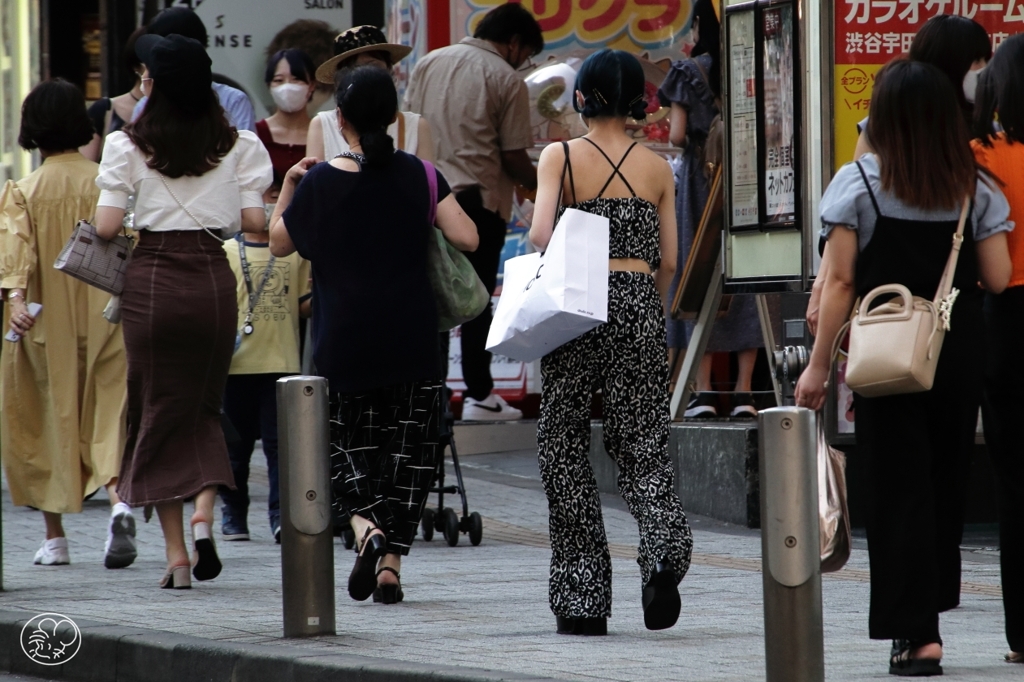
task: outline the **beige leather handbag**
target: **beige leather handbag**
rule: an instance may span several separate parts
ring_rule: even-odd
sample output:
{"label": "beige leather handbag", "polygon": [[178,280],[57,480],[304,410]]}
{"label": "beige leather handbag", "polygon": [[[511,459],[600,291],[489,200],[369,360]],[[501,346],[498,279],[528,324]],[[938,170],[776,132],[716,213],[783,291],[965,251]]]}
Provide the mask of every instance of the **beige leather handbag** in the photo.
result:
{"label": "beige leather handbag", "polygon": [[[833,350],[833,357],[848,327],[850,332],[848,360],[845,377],[847,385],[855,392],[866,397],[875,397],[927,391],[931,389],[945,334],[949,329],[951,310],[959,292],[952,284],[963,239],[963,234],[971,200],[965,198],[948,260],[933,301],[912,295],[906,286],[896,283],[875,287],[855,306],[852,318],[839,332]],[[872,309],[871,304],[879,297],[894,294],[894,298]]]}

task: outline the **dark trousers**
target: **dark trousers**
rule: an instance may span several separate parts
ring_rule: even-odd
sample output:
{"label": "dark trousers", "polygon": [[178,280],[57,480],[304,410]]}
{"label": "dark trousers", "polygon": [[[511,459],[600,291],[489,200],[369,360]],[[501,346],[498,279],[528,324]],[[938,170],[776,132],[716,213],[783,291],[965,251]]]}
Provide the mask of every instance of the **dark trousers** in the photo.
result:
{"label": "dark trousers", "polygon": [[[465,253],[490,295],[495,291],[500,258],[505,242],[507,223],[496,213],[484,208],[479,188],[471,188],[457,193],[457,198],[462,208],[476,225],[479,237],[479,245],[475,252]],[[493,380],[490,373],[491,353],[485,350],[486,340],[492,319],[492,306],[490,302],[477,318],[461,326],[461,340],[463,376],[467,387],[465,396],[482,401],[493,390]]]}
{"label": "dark trousers", "polygon": [[331,470],[334,505],[342,523],[348,522],[353,514],[370,520],[387,535],[388,553],[407,555],[413,541],[429,492],[441,451],[439,444],[439,426],[442,382],[431,380],[374,389],[358,393],[330,393]]}
{"label": "dark trousers", "polygon": [[221,487],[220,492],[225,508],[244,519],[249,505],[248,484],[251,457],[257,440],[261,439],[267,462],[270,492],[268,502],[270,522],[280,519],[278,472],[278,422],[276,398],[276,383],[284,374],[254,374],[249,375],[229,375],[224,398],[224,411],[239,435],[239,439],[228,444],[228,452],[236,486],[234,491]]}
{"label": "dark trousers", "polygon": [[960,543],[962,539],[965,497],[982,388],[983,324],[979,297],[961,296],[953,312],[952,331],[946,335],[933,387],[929,392],[870,398],[856,397],[857,440],[860,453],[867,458],[869,501],[867,524],[871,588],[869,628],[872,639],[909,639],[917,645],[939,642],[939,614],[959,605],[961,570]]}
{"label": "dark trousers", "polygon": [[987,297],[985,311],[988,339],[983,416],[987,448],[995,470],[1000,528],[1001,572],[1007,639],[1011,650],[1024,653],[1024,442],[1014,425],[1024,412],[1024,394],[1020,391],[1024,376],[1024,356],[1021,352],[1024,341],[1024,285],[1008,289],[1001,295]]}

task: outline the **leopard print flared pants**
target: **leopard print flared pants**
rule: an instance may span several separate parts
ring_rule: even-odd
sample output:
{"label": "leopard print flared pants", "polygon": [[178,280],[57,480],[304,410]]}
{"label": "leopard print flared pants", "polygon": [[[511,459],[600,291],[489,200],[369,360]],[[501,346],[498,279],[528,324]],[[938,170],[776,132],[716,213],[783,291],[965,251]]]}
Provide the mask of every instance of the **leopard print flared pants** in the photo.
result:
{"label": "leopard print flared pants", "polygon": [[610,558],[595,475],[589,461],[591,397],[595,387],[602,390],[604,415],[603,436],[605,449],[618,465],[618,487],[640,530],[639,560],[642,584],[646,584],[657,562],[667,562],[680,580],[688,571],[692,549],[692,534],[674,487],[674,471],[668,453],[670,416],[665,322],[661,300],[650,275],[630,272],[610,272],[608,322],[553,351],[542,359],[543,392],[538,430],[539,466],[549,506],[549,524],[552,553],[549,587],[550,606],[556,617],[610,617],[612,599]]}

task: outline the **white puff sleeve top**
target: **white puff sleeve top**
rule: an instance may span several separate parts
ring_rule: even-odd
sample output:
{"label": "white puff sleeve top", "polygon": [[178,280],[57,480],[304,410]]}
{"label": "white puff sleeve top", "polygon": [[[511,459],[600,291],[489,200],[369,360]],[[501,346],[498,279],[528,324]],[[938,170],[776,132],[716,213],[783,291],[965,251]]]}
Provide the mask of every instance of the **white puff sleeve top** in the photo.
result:
{"label": "white puff sleeve top", "polygon": [[[140,230],[165,231],[210,229],[221,230],[225,237],[239,232],[241,225],[241,210],[245,208],[264,208],[263,193],[273,182],[273,172],[270,156],[254,132],[240,130],[234,146],[215,168],[200,176],[166,177],[148,167],[145,156],[124,132],[118,131],[107,136],[96,182],[101,191],[98,205],[125,209],[130,195],[135,194],[135,227]],[[202,225],[198,225],[179,205],[167,187],[174,193]]]}

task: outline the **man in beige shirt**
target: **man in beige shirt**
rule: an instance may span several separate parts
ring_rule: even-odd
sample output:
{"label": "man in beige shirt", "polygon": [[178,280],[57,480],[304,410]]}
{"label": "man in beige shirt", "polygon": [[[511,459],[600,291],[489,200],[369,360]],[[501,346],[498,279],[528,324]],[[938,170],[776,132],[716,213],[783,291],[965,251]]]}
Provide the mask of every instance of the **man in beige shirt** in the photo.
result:
{"label": "man in beige shirt", "polygon": [[[481,244],[475,252],[466,254],[489,291],[493,294],[511,208],[515,182],[533,190],[537,185],[536,171],[526,151],[533,145],[527,88],[518,70],[544,48],[543,36],[537,20],[517,2],[496,7],[480,21],[473,38],[465,38],[458,44],[435,50],[422,59],[413,71],[406,97],[406,109],[425,116],[437,138],[437,163],[463,209],[477,225]],[[491,354],[484,349],[491,320],[491,305],[476,319],[461,326],[463,376],[467,386],[464,398],[463,420],[519,419],[523,414],[492,393],[493,381],[490,372]]]}

